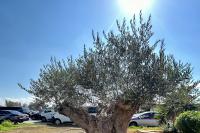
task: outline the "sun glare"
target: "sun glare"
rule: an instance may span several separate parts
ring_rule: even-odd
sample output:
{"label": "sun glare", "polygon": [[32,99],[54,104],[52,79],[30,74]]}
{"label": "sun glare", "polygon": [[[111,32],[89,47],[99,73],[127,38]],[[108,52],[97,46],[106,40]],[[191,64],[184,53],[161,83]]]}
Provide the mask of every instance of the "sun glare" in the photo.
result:
{"label": "sun glare", "polygon": [[120,9],[123,14],[123,15],[128,16],[132,15],[131,16],[135,13],[138,13],[141,9],[144,13],[145,12],[149,11],[152,6],[154,2],[154,0],[118,0],[118,2]]}

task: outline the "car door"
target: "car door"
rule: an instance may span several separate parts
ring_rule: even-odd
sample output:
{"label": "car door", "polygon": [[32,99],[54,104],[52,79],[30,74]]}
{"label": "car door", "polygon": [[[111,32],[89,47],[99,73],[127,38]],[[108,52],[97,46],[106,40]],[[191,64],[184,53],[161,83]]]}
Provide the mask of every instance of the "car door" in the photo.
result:
{"label": "car door", "polygon": [[150,113],[142,114],[144,115],[140,116],[141,122],[143,126],[158,126],[159,124],[159,119],[156,118],[158,114],[159,113],[152,112],[148,112]]}
{"label": "car door", "polygon": [[146,114],[142,114],[142,115],[138,117],[137,121],[136,121],[139,126],[149,126],[150,120],[152,114],[150,113],[144,113]]}
{"label": "car door", "polygon": [[5,118],[5,114],[4,111],[0,111],[0,120],[3,120]]}
{"label": "car door", "polygon": [[153,113],[153,117],[150,124],[152,125],[150,126],[159,126],[160,122],[160,114],[158,113]]}
{"label": "car door", "polygon": [[67,122],[71,122],[70,118],[64,115],[58,113],[58,117],[61,121],[62,123]]}
{"label": "car door", "polygon": [[45,116],[47,120],[53,119],[52,118],[55,113],[54,111],[50,110],[45,110],[44,113]]}
{"label": "car door", "polygon": [[3,120],[8,118],[9,117],[9,113],[6,111],[0,111],[0,120]]}

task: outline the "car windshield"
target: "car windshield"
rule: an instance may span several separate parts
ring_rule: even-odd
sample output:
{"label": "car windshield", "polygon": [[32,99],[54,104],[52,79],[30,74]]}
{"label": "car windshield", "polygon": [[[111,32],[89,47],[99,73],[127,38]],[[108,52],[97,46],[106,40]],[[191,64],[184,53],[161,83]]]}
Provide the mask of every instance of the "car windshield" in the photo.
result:
{"label": "car windshield", "polygon": [[12,114],[18,115],[22,115],[23,114],[17,111],[11,110],[6,110],[8,111]]}
{"label": "car windshield", "polygon": [[134,114],[133,117],[138,117],[144,114],[145,113],[137,113],[139,114]]}
{"label": "car windshield", "polygon": [[5,110],[1,111],[0,109],[0,114],[9,114],[9,112],[7,111],[3,111]]}

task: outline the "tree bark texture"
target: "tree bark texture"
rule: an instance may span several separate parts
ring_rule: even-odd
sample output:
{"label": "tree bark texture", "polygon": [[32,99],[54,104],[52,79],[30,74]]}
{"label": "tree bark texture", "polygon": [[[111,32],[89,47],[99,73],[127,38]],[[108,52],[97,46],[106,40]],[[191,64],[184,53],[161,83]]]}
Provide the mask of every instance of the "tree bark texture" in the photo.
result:
{"label": "tree bark texture", "polygon": [[97,114],[97,116],[94,116],[90,115],[84,110],[80,108],[80,109],[75,108],[68,106],[63,106],[63,109],[62,107],[61,112],[65,115],[70,117],[72,121],[79,125],[82,128],[87,132],[85,133],[127,133],[127,129],[131,118],[133,114],[137,111],[138,108],[129,105],[125,105],[121,103],[114,104],[114,105],[105,111],[106,115]]}

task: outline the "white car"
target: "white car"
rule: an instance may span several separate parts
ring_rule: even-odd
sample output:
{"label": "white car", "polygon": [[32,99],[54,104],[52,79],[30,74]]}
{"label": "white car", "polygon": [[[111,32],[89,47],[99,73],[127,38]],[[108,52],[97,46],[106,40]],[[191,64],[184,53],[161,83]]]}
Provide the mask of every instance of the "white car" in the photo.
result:
{"label": "white car", "polygon": [[[52,118],[54,123],[57,125],[59,125],[63,123],[68,123],[72,122],[70,118],[64,115],[60,114],[56,112],[53,116]],[[97,110],[97,108],[92,106],[87,106],[89,107],[86,107],[87,112],[91,115],[96,116]]]}
{"label": "white car", "polygon": [[46,109],[44,110],[40,113],[41,117],[41,120],[44,122],[48,121],[52,121],[52,118],[56,112],[54,110],[50,109]]}
{"label": "white car", "polygon": [[72,122],[69,117],[66,116],[58,113],[57,111],[53,116],[52,118],[54,123],[57,125],[59,125],[63,123]]}
{"label": "white car", "polygon": [[159,126],[160,122],[159,115],[160,117],[160,114],[156,112],[150,111],[149,112],[145,112],[136,114],[134,114],[129,124],[129,126]]}

